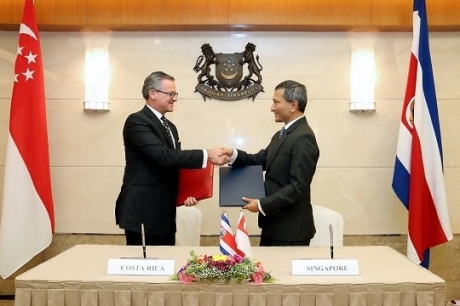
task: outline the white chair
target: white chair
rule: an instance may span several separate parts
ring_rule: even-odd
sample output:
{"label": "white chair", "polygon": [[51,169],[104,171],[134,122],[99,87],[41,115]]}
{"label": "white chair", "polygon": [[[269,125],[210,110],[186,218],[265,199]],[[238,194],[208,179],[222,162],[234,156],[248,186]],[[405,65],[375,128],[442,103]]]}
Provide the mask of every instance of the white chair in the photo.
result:
{"label": "white chair", "polygon": [[336,211],[322,206],[312,205],[313,209],[313,213],[316,230],[316,234],[310,242],[310,246],[330,246],[330,234],[329,225],[332,225],[333,233],[333,242],[334,246],[343,246],[343,233],[344,221],[342,215]]}
{"label": "white chair", "polygon": [[181,246],[199,246],[200,242],[202,219],[202,214],[200,210],[195,207],[191,207],[181,206],[177,207],[176,222],[176,245]]}

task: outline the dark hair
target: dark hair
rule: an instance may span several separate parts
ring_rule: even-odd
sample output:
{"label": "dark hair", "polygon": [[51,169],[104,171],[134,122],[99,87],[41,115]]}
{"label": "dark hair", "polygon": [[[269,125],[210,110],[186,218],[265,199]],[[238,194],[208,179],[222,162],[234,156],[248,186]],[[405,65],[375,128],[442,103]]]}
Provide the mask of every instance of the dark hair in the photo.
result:
{"label": "dark hair", "polygon": [[163,80],[168,80],[175,81],[175,78],[161,71],[157,71],[153,72],[148,76],[146,78],[143,85],[142,90],[142,94],[145,100],[147,100],[149,96],[149,90],[153,89],[156,90],[161,90],[161,85]]}
{"label": "dark hair", "polygon": [[283,96],[286,101],[291,102],[295,100],[298,102],[298,106],[300,111],[303,113],[305,110],[307,103],[307,91],[305,85],[302,84],[298,82],[291,80],[287,80],[282,82],[275,87],[275,90],[280,89],[285,89],[284,94]]}

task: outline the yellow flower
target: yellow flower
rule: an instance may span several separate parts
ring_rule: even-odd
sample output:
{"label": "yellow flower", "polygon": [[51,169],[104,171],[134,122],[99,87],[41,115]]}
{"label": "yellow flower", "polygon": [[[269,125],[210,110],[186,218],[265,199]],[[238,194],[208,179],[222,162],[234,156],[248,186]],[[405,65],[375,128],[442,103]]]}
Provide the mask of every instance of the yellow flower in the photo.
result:
{"label": "yellow flower", "polygon": [[225,255],[212,255],[212,259],[215,261],[225,261],[227,260],[227,256]]}

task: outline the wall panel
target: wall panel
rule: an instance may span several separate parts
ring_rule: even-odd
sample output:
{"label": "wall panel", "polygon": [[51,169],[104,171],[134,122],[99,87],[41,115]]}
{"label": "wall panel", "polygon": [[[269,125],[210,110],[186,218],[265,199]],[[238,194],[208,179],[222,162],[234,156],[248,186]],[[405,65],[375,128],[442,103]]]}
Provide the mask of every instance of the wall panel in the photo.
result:
{"label": "wall panel", "polygon": [[371,18],[371,22],[376,28],[381,27],[392,27],[407,26],[407,25],[411,26],[412,22],[412,16],[411,12],[413,6],[412,1],[390,0],[384,1],[373,1],[371,10],[372,14]]}
{"label": "wall panel", "polygon": [[[37,16],[37,21],[39,26],[46,25],[61,27],[80,27],[87,24],[88,0],[70,1],[42,0],[36,0],[35,4]],[[21,6],[20,16],[22,16],[23,5],[21,0],[15,2],[21,3],[20,8]]]}
{"label": "wall panel", "polygon": [[[210,0],[176,0],[162,1],[140,0],[133,1],[121,0],[81,0],[77,1],[43,0],[36,0],[37,16],[41,30],[57,31],[62,30],[174,30],[186,31],[195,30],[228,30],[243,29],[247,30],[294,31],[410,31],[412,26],[412,0],[406,0],[347,0],[328,0],[324,1],[312,0],[255,0],[251,1],[233,0],[214,1]],[[431,30],[444,31],[460,30],[460,0],[426,0]],[[9,30],[16,29],[21,17],[23,5],[22,0],[1,0],[0,5],[0,30]]]}

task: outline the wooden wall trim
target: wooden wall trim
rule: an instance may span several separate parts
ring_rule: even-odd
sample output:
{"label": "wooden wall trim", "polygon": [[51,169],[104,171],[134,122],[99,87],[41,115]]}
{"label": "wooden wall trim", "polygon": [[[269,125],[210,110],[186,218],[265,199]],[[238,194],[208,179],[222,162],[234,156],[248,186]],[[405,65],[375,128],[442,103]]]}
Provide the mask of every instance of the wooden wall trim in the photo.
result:
{"label": "wooden wall trim", "polygon": [[[170,0],[166,1],[148,0],[79,0],[75,1],[51,0],[35,0],[39,29],[46,31],[412,31],[412,0],[254,0],[250,1],[232,0]],[[460,31],[460,0],[426,0],[430,30],[439,31]],[[23,0],[1,0],[0,5],[0,30],[17,30],[22,16]]]}

